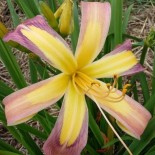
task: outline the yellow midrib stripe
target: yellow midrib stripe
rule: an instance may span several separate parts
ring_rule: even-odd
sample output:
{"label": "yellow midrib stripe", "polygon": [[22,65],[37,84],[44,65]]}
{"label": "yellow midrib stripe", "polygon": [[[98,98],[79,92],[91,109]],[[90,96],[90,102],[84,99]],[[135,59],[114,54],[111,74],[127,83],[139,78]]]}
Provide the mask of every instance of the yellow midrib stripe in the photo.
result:
{"label": "yellow midrib stripe", "polygon": [[[97,62],[94,62],[94,64],[92,64],[87,67],[83,69],[82,68],[82,72],[83,72],[87,74],[92,77],[92,76],[99,77],[101,74],[101,76],[106,75],[108,75],[106,74],[113,72],[111,73],[115,73],[115,68],[118,72],[118,70],[123,70],[123,72],[126,67],[128,70],[129,66],[131,68],[130,66],[135,66],[133,65],[137,64],[137,61],[134,55],[134,54],[131,53],[131,51],[127,51],[129,52],[120,53],[114,56],[110,57],[110,56],[106,58],[102,59]],[[119,67],[119,65],[121,65],[122,64],[123,66]],[[115,63],[111,63],[114,61],[115,61]],[[124,67],[124,70],[123,68]],[[111,70],[112,69],[114,70]],[[109,72],[108,71],[109,69]],[[105,71],[105,74],[104,73]]]}
{"label": "yellow midrib stripe", "polygon": [[[72,145],[75,141],[79,135],[82,128],[83,123],[85,115],[85,108],[86,110],[85,105],[85,103],[83,103],[84,99],[79,96],[78,105],[77,111],[74,122],[74,128],[72,129],[72,133],[68,142],[68,146]],[[79,128],[79,130],[76,129]]]}
{"label": "yellow midrib stripe", "polygon": [[[64,110],[63,123],[60,136],[60,142],[62,146],[64,143],[68,143],[69,140],[72,133],[72,132],[74,125],[74,118],[76,114],[77,105],[75,104],[77,100],[77,96],[73,95],[75,96],[69,97],[71,96],[67,96],[66,103],[64,103],[65,105]],[[68,114],[68,109],[71,112],[69,113]],[[72,105],[71,103],[70,101],[72,101]],[[71,95],[70,93],[69,95]]]}
{"label": "yellow midrib stripe", "polygon": [[[56,38],[55,38],[47,33],[47,32],[43,30],[33,26],[31,26],[30,25],[29,30],[25,29],[22,29],[21,31],[24,36],[25,36],[37,46],[43,53],[47,58],[47,59],[51,60],[62,69],[64,70],[64,67],[66,71],[67,70],[72,67],[75,67],[75,64],[73,60],[74,58],[71,54],[71,52]],[[53,47],[51,43],[50,45],[50,41],[53,42],[54,46]],[[47,38],[49,39],[44,39]]]}
{"label": "yellow midrib stripe", "polygon": [[[74,86],[70,86],[73,87],[69,89],[69,90],[71,94],[68,94],[68,95],[65,102],[65,107],[63,121],[63,123],[60,135],[60,143],[61,145],[65,145],[69,146],[73,144],[79,135],[80,133],[83,122],[85,111],[84,96],[80,96],[83,94],[77,94],[77,93],[74,88]],[[68,111],[65,112],[65,110],[66,110]]]}

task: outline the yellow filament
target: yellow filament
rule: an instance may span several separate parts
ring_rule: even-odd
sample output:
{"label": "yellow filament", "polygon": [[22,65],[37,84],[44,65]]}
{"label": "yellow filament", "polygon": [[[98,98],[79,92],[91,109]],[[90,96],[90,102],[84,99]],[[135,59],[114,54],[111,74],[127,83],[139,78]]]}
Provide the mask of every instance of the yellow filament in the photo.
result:
{"label": "yellow filament", "polygon": [[106,85],[109,90],[111,86],[111,85],[112,84],[108,83]]}
{"label": "yellow filament", "polygon": [[80,92],[80,91],[75,82],[75,75],[77,74],[73,74],[72,77],[72,82],[74,87],[79,94]]}
{"label": "yellow filament", "polygon": [[122,88],[124,89],[128,89],[126,88],[131,87],[131,84],[127,84]]}
{"label": "yellow filament", "polygon": [[[108,99],[105,98],[106,101],[113,102],[118,102],[124,99],[125,96],[128,90],[128,87],[132,86],[130,85],[132,84],[127,84],[123,87],[122,91],[122,95],[121,95],[117,97],[115,97],[109,96]],[[114,88],[110,89],[110,93],[109,94],[113,92],[111,90]],[[117,90],[116,88],[115,93]]]}
{"label": "yellow filament", "polygon": [[77,72],[77,76],[84,80],[85,81],[89,82],[90,84],[94,81],[86,75],[81,72]]}
{"label": "yellow filament", "polygon": [[117,88],[118,84],[118,75],[115,74],[113,77],[114,81],[111,88],[111,92],[115,87],[116,86]]}
{"label": "yellow filament", "polygon": [[[101,85],[102,84],[98,81],[90,78],[85,74],[81,72],[77,72],[73,74],[72,78],[74,87],[79,91],[77,92],[81,92],[81,90],[86,94],[93,94],[93,96],[100,98],[104,98],[105,101],[110,102],[119,102],[124,99],[125,95],[128,90],[128,87],[132,86],[129,84],[124,85],[123,89],[122,90],[122,94],[118,95],[120,96],[114,96],[109,94],[115,93],[117,90],[117,88],[114,88],[118,86],[118,76],[116,75],[114,75],[114,80],[113,84],[108,83],[107,82],[106,87]],[[107,86],[107,90],[106,88]]]}
{"label": "yellow filament", "polygon": [[[117,98],[109,97],[108,96],[108,100],[107,98],[104,98],[105,101],[112,102],[119,102],[123,100],[125,96],[124,94],[124,96],[122,95]],[[111,99],[109,99],[109,98],[110,98]]]}

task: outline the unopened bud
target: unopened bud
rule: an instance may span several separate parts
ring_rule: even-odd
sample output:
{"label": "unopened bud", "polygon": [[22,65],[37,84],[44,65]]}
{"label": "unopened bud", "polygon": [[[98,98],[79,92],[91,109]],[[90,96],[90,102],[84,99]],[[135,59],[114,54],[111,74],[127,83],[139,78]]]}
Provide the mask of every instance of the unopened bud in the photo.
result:
{"label": "unopened bud", "polygon": [[8,30],[2,22],[0,22],[0,38],[2,39],[8,32]]}
{"label": "unopened bud", "polygon": [[60,33],[64,36],[68,36],[66,35],[71,34],[74,28],[73,13],[73,4],[72,0],[65,0],[65,7],[64,5],[63,10],[60,17],[59,22],[59,29]]}
{"label": "unopened bud", "polygon": [[61,15],[66,3],[65,4],[65,0],[56,11],[54,14],[55,18],[58,19]]}
{"label": "unopened bud", "polygon": [[39,2],[39,3],[41,11],[44,16],[48,22],[51,27],[57,31],[58,31],[58,24],[53,12],[52,11],[46,3],[42,1]]}

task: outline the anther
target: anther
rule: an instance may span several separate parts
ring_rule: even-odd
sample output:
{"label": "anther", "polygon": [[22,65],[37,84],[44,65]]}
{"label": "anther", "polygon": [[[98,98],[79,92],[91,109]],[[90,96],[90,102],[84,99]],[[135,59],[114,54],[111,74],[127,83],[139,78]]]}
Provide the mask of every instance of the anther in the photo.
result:
{"label": "anther", "polygon": [[122,96],[125,96],[126,92],[127,94],[128,88],[129,87],[131,87],[131,84],[125,84],[122,91]]}
{"label": "anther", "polygon": [[124,89],[128,89],[126,88],[131,87],[131,84],[125,84],[126,85],[122,88]]}
{"label": "anther", "polygon": [[122,91],[122,96],[126,96],[125,95],[127,91],[128,90],[124,88]]}
{"label": "anther", "polygon": [[112,84],[108,83],[106,85],[109,90],[111,86],[111,85]]}
{"label": "anther", "polygon": [[118,79],[118,75],[116,74],[114,74],[113,78],[116,79]]}
{"label": "anther", "polygon": [[93,81],[95,82],[91,82],[91,86],[95,85],[99,87],[102,85],[97,81]]}

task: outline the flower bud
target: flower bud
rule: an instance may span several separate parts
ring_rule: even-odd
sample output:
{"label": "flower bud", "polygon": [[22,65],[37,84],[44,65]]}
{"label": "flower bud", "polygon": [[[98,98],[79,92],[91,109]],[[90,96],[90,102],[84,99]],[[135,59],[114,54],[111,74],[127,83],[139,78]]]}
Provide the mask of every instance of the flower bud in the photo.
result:
{"label": "flower bud", "polygon": [[64,2],[65,4],[63,8],[61,9],[63,9],[59,20],[59,30],[60,32],[63,36],[67,36],[68,34],[72,33],[72,32],[74,28],[73,15],[73,4],[72,0],[65,0]]}
{"label": "flower bud", "polygon": [[0,22],[0,38],[3,38],[8,32],[8,30],[2,22]]}
{"label": "flower bud", "polygon": [[39,3],[41,11],[44,16],[48,22],[51,27],[57,31],[58,31],[58,24],[53,12],[52,11],[46,3],[42,1],[39,2]]}

